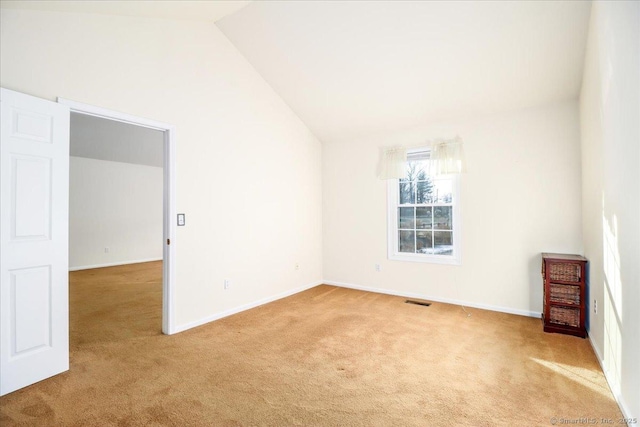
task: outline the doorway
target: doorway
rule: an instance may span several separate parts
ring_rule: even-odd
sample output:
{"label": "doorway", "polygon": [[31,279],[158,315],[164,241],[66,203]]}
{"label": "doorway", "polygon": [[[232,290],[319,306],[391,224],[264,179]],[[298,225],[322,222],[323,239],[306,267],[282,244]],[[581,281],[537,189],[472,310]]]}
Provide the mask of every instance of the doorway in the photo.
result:
{"label": "doorway", "polygon": [[[104,119],[121,124],[133,125],[161,132],[163,141],[162,154],[162,179],[163,183],[162,196],[162,227],[163,231],[162,268],[162,333],[167,334],[175,333],[174,312],[173,307],[175,270],[174,266],[175,254],[175,247],[174,243],[176,211],[175,206],[175,129],[172,125],[143,118],[65,99],[58,98],[58,103],[68,106],[72,115],[89,119]],[[104,251],[109,252],[110,248],[105,246]]]}

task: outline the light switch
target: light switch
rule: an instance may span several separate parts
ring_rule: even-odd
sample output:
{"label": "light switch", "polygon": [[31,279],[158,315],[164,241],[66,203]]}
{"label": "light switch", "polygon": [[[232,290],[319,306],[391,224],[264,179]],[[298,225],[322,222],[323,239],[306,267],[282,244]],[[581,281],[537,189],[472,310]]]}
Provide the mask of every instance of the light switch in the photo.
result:
{"label": "light switch", "polygon": [[179,214],[177,214],[177,225],[180,226],[185,226],[185,214],[181,213]]}

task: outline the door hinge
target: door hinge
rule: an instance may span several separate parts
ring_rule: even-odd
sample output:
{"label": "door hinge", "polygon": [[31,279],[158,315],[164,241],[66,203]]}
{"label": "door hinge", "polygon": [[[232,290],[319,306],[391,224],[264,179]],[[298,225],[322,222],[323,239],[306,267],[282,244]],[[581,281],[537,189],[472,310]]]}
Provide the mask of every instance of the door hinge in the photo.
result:
{"label": "door hinge", "polygon": [[167,245],[170,245],[170,239],[167,239]]}

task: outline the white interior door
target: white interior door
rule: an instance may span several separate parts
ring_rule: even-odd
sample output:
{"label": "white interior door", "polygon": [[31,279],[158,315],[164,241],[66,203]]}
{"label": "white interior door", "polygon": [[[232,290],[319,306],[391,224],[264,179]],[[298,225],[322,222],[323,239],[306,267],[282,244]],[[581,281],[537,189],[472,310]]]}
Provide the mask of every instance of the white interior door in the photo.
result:
{"label": "white interior door", "polygon": [[1,126],[0,161],[0,396],[65,371],[69,369],[68,310],[68,247],[69,107],[1,88],[0,96]]}

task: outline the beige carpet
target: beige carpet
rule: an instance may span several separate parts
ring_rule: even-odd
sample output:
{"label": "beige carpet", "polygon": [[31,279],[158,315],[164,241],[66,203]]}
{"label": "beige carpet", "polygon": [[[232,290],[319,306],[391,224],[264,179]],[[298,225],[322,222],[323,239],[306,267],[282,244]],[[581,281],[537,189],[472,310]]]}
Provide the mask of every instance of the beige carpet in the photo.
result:
{"label": "beige carpet", "polygon": [[161,335],[161,263],[160,262],[71,273],[71,371],[0,398],[0,425],[69,426],[255,426],[441,426],[456,425],[483,426],[549,426],[551,418],[607,417],[615,420],[621,416],[587,339],[542,332],[541,320],[468,308],[471,317],[459,306],[435,303],[429,307],[405,304],[403,298],[320,285],[300,294],[172,336]]}

